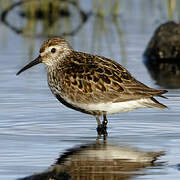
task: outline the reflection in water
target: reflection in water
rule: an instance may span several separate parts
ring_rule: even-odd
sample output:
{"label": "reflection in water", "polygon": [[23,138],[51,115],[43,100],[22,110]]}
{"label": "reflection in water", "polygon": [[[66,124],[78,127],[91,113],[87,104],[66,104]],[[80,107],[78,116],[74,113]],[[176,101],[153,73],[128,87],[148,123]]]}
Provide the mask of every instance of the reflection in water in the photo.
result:
{"label": "reflection in water", "polygon": [[[125,65],[127,59],[126,50],[123,31],[124,25],[122,22],[123,18],[119,16],[119,2],[104,1],[103,5],[97,1],[88,1],[87,7],[93,4],[93,8],[86,8],[82,9],[80,1],[74,0],[70,1],[58,0],[50,1],[52,0],[42,0],[38,1],[34,0],[24,0],[26,1],[11,2],[7,7],[3,9],[1,19],[4,24],[18,34],[21,34],[25,37],[36,37],[27,41],[30,42],[35,41],[35,38],[46,38],[58,36],[76,36],[79,31],[83,28],[87,21],[92,20],[92,24],[93,32],[89,31],[84,36],[80,36],[79,42],[85,42],[87,47],[90,44],[87,40],[87,36],[92,38],[91,48],[90,52],[95,52],[99,55],[105,47],[106,44],[107,50],[110,55],[109,56],[113,57],[114,51],[113,44],[115,40],[119,42],[119,50],[122,57],[122,64]],[[30,46],[31,49],[29,51],[33,53],[34,47]]]}
{"label": "reflection in water", "polygon": [[149,166],[153,165],[155,160],[160,156],[165,154],[162,152],[145,152],[129,147],[121,147],[113,145],[109,145],[106,141],[100,142],[98,139],[95,144],[82,145],[79,147],[73,148],[68,150],[62,155],[58,158],[56,163],[46,171],[42,173],[39,173],[29,177],[20,180],[48,180],[52,179],[61,180],[71,180],[69,179],[77,180],[92,179],[103,180],[107,180],[117,178],[124,179],[128,179],[134,176],[143,174],[135,172]]}
{"label": "reflection in water", "polygon": [[[113,57],[114,53],[113,45],[114,41],[118,41],[120,53],[122,58],[122,64],[125,65],[127,60],[126,50],[125,43],[123,35],[124,35],[123,32],[124,25],[120,22],[123,20],[119,17],[118,16],[110,17],[107,19],[101,16],[95,15],[93,21],[92,42],[91,50],[92,54],[96,49],[96,52],[97,54],[101,54],[103,49],[106,47],[111,57]],[[116,39],[115,37],[114,35],[116,35]],[[112,35],[113,33],[113,37]]]}
{"label": "reflection in water", "polygon": [[[16,22],[20,27],[25,27],[22,37],[11,31],[1,23],[1,83],[1,139],[1,162],[0,179],[14,179],[21,176],[20,173],[29,174],[38,166],[43,166],[45,154],[48,154],[47,160],[53,157],[51,152],[62,151],[63,148],[70,145],[71,141],[64,141],[61,147],[53,149],[59,145],[59,136],[68,140],[73,139],[74,145],[80,138],[84,138],[84,135],[93,136],[94,131],[84,131],[79,133],[79,130],[84,129],[88,123],[88,127],[94,127],[89,120],[85,121],[81,116],[68,113],[62,115],[63,121],[59,121],[59,115],[65,110],[60,108],[60,114],[53,101],[47,95],[43,86],[39,87],[39,80],[41,76],[34,76],[29,81],[23,80],[25,86],[21,87],[22,81],[15,80],[15,74],[20,64],[28,58],[26,54],[28,47],[32,45],[32,56],[34,52],[33,48],[37,48],[39,44],[38,39],[34,38],[24,38],[24,44],[20,40],[27,34],[33,34],[38,29],[39,34],[42,26],[44,38],[56,32],[71,31],[75,26],[71,27],[72,24],[76,25],[76,20],[71,24],[67,15],[61,22],[57,21],[50,27],[48,27],[48,21],[39,19],[39,21],[30,17],[28,21],[25,14],[24,18],[22,9],[16,9],[17,11],[8,15],[8,19],[13,18],[10,22]],[[99,42],[102,42],[98,52],[112,57],[118,59],[122,53],[121,49],[123,44],[128,55],[127,67],[137,70],[135,64],[139,65],[139,57],[144,47],[145,37],[149,37],[156,25],[167,20],[167,11],[165,3],[174,1],[156,1],[158,0],[146,1],[142,0],[136,1],[118,0],[120,1],[107,1],[103,0],[103,6],[107,2],[118,2],[121,11],[117,19],[119,26],[116,32],[111,18],[107,17],[104,20],[105,27],[102,36],[96,35],[94,39]],[[111,135],[115,134],[117,139],[122,139],[125,137],[124,141],[134,141],[134,145],[139,143],[140,148],[146,147],[146,142],[150,140],[149,145],[161,147],[170,148],[169,154],[165,157],[170,163],[179,156],[179,135],[178,137],[179,129],[179,101],[172,101],[178,97],[179,90],[171,93],[176,97],[171,99],[169,103],[172,103],[171,110],[167,114],[151,111],[140,113],[139,112],[130,114],[126,117],[122,115],[120,122],[118,116],[114,120],[114,126],[111,130]],[[89,50],[92,46],[91,52],[97,49],[97,46],[93,47],[92,33],[97,33],[96,27],[102,25],[96,21],[93,25],[95,16],[91,16],[74,37],[69,37],[76,49],[80,49],[85,48]],[[69,172],[57,171],[64,167],[60,164],[44,172],[32,177],[32,179],[41,179],[40,175],[47,179],[63,179],[72,179]],[[166,179],[179,174],[168,167],[163,167],[162,173],[157,166],[147,172],[152,175],[150,179]],[[115,171],[110,172],[108,177],[119,176],[115,179],[122,179],[123,174],[133,178],[132,171]],[[0,8],[1,12],[6,8],[10,6],[11,2],[19,2],[16,0],[0,0]],[[138,68],[139,76],[147,83],[148,77],[143,68]],[[90,8],[88,2],[99,3],[102,8],[102,3],[99,1],[86,0],[87,5],[81,6],[87,13]],[[179,7],[180,1],[175,1],[179,4],[175,6],[174,19],[180,19]],[[38,102],[38,107],[33,109],[34,97],[40,87],[43,92],[39,95],[35,97]],[[103,173],[91,174],[98,178],[103,179]],[[24,119],[24,114],[31,114],[30,119]],[[24,91],[29,91],[29,96],[24,95]],[[23,104],[19,102],[17,97],[22,98]],[[54,121],[49,121],[49,116],[53,116]],[[17,12],[20,12],[21,16],[17,17]],[[130,117],[133,121],[125,121]],[[117,127],[121,127],[122,131],[121,133]],[[106,6],[104,12],[109,11]],[[139,169],[143,170],[143,162],[142,165]],[[30,100],[32,104],[25,103]],[[61,130],[63,130],[62,134],[58,135]],[[68,132],[73,132],[71,137]],[[17,88],[21,88],[20,94]],[[114,13],[114,7],[112,6],[112,11]],[[118,37],[120,44],[117,44]],[[112,50],[112,55],[108,53]],[[162,175],[157,177],[157,173]],[[123,55],[120,59],[124,60]],[[106,41],[100,41],[106,38]],[[44,108],[38,108],[42,105]],[[79,128],[70,128],[76,126]],[[32,164],[33,170],[30,169]],[[96,7],[96,3],[92,9]],[[73,157],[72,153],[69,157]],[[180,165],[176,166],[180,169]],[[91,31],[94,27],[94,32]],[[77,132],[80,135],[76,136]],[[80,147],[79,150],[83,153]],[[67,154],[66,159],[69,159]],[[141,178],[146,180],[146,177]],[[37,137],[43,137],[42,139]]]}
{"label": "reflection in water", "polygon": [[177,164],[176,167],[180,172],[180,164]]}
{"label": "reflection in water", "polygon": [[[21,1],[13,3],[7,8],[3,12],[1,18],[2,22],[10,28],[15,32],[19,34],[23,34],[24,36],[39,37],[49,36],[53,37],[56,36],[75,35],[80,29],[89,17],[90,13],[86,13],[79,7],[78,2],[74,1],[55,0],[53,1],[48,0],[44,1],[27,0],[25,1]],[[13,24],[15,20],[17,23]]]}
{"label": "reflection in water", "polygon": [[175,62],[171,60],[163,61],[157,61],[147,60],[147,59],[144,61],[146,66],[147,67],[149,72],[153,79],[155,79],[158,85],[165,88],[180,88],[180,62]]}

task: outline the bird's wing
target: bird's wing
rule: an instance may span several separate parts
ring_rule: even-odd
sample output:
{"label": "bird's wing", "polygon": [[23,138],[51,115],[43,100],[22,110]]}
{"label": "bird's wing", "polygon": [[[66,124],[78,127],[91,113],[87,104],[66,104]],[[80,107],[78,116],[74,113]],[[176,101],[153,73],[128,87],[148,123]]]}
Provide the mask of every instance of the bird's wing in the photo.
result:
{"label": "bird's wing", "polygon": [[162,90],[158,90],[150,88],[135,79],[126,69],[116,62],[110,59],[105,58],[100,56],[95,56],[87,54],[82,53],[78,53],[78,56],[73,57],[74,61],[64,73],[67,74],[66,80],[68,84],[69,90],[74,96],[76,102],[90,102],[94,103],[107,102],[121,102],[138,99],[156,96],[160,96],[167,91]]}

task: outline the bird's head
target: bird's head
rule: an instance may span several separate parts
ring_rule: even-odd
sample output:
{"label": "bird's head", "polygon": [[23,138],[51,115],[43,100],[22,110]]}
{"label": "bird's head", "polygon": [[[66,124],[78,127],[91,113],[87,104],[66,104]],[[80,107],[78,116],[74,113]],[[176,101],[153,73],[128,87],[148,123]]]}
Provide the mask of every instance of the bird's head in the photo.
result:
{"label": "bird's head", "polygon": [[50,67],[56,65],[56,63],[60,62],[60,61],[74,50],[72,48],[67,41],[62,38],[53,38],[44,42],[41,47],[39,53],[40,53],[38,57],[34,60],[32,61],[24,67],[19,71],[18,71],[17,75],[18,75],[22,72],[30,68],[35,65],[40,63],[44,63],[47,67]]}

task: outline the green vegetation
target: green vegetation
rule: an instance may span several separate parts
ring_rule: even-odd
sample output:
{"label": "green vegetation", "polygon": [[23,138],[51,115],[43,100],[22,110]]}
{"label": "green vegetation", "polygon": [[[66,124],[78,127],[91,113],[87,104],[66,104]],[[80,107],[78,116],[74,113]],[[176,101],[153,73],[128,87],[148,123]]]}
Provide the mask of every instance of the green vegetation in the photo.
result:
{"label": "green vegetation", "polygon": [[[150,1],[140,0],[73,0],[18,0],[0,0],[0,12],[6,12],[6,16],[4,19],[6,25],[18,34],[22,34],[24,37],[43,38],[58,36],[69,36],[65,38],[76,35],[81,30],[81,41],[85,43],[87,35],[86,31],[82,33],[82,30],[89,19],[91,19],[91,25],[88,36],[90,36],[92,40],[90,47],[93,53],[95,49],[100,54],[103,44],[107,44],[107,48],[110,54],[113,55],[112,44],[113,38],[113,33],[117,34],[121,52],[124,61],[126,61],[126,53],[124,31],[124,26],[128,21],[125,22],[128,13],[128,18],[135,15],[132,14],[134,8],[138,6],[141,10],[138,14],[141,14],[141,25],[142,31],[146,28],[145,23],[148,19],[159,23],[163,18],[165,21],[170,20],[179,20],[180,15],[179,4],[180,6],[180,1],[172,0],[152,0]],[[87,1],[88,6],[86,7],[81,5],[83,1]],[[149,9],[151,9],[152,14],[149,17]],[[13,17],[12,19],[7,17]],[[32,41],[31,44],[35,44]]]}

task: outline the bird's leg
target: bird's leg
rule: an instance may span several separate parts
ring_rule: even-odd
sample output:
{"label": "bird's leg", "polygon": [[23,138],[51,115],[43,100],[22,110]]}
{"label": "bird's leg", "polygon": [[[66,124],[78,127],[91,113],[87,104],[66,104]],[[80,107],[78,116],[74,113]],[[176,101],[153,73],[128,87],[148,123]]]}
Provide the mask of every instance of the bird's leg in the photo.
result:
{"label": "bird's leg", "polygon": [[103,121],[102,125],[106,128],[107,128],[108,121],[105,113],[103,116]]}
{"label": "bird's leg", "polygon": [[104,139],[105,141],[108,134],[107,131],[107,127],[108,121],[106,115],[107,114],[103,114],[103,120],[102,124],[103,130]]}
{"label": "bird's leg", "polygon": [[98,115],[97,117],[96,115],[96,118],[98,125],[97,129],[98,135],[102,135],[107,136],[107,132],[106,129],[107,129],[106,125],[108,121],[107,120],[106,115],[104,115],[104,119],[102,125],[100,120]]}
{"label": "bird's leg", "polygon": [[99,118],[100,117],[96,115],[96,117],[95,115],[98,126],[101,126],[101,122]]}
{"label": "bird's leg", "polygon": [[101,120],[100,122],[99,116],[96,115],[95,118],[96,116],[97,125],[98,123],[97,129],[98,135],[101,135],[101,131],[102,127]]}

